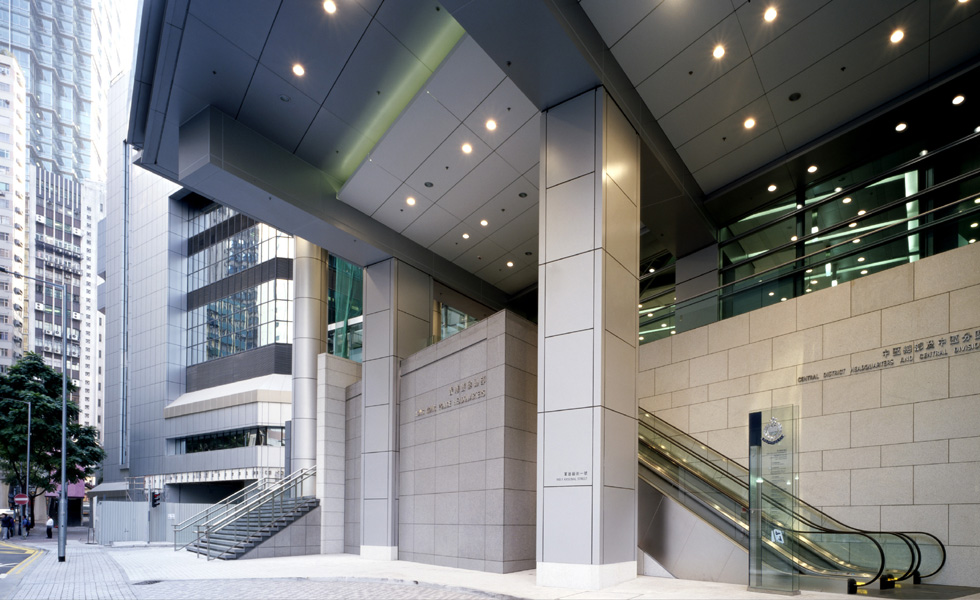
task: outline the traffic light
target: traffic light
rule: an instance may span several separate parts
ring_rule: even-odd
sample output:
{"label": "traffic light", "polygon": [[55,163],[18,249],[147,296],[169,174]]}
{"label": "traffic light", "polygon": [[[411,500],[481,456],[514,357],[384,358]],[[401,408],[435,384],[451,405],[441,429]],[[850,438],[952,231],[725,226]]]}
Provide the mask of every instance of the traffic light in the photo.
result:
{"label": "traffic light", "polygon": [[160,492],[156,491],[153,491],[151,495],[151,507],[155,507],[159,506],[160,502]]}

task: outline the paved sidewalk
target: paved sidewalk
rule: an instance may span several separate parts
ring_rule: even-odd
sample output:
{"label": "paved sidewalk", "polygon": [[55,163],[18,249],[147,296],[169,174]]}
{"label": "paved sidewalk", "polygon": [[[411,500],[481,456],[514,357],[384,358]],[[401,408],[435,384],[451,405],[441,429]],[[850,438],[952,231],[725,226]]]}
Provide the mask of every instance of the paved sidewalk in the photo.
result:
{"label": "paved sidewalk", "polygon": [[[769,595],[748,592],[744,586],[643,577],[604,590],[587,592],[570,589],[537,587],[533,571],[502,575],[400,561],[388,562],[366,560],[354,555],[324,555],[229,561],[208,561],[186,551],[175,552],[170,546],[146,546],[111,548],[83,543],[84,537],[70,532],[64,565],[57,562],[56,540],[34,539],[26,542],[44,550],[44,555],[32,563],[18,582],[11,588],[0,588],[0,597],[15,599],[66,598],[79,599],[112,598],[142,600],[189,598],[332,598],[451,599],[526,598],[536,600],[571,598],[653,600],[663,598],[773,598]],[[848,596],[805,592],[799,598],[819,600],[842,599]]]}

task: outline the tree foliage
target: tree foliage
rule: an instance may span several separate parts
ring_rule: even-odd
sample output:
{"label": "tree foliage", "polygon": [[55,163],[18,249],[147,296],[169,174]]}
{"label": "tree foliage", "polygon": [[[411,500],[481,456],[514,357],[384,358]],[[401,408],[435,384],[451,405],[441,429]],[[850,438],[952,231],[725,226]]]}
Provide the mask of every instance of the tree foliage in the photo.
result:
{"label": "tree foliage", "polygon": [[[61,478],[62,375],[45,364],[41,356],[34,353],[27,353],[0,377],[0,440],[0,469],[7,484],[18,484],[25,490],[25,484],[28,424],[28,407],[27,402],[31,402],[31,448],[30,467],[31,505],[35,497],[56,490]],[[78,423],[79,407],[69,396],[67,407],[68,417],[67,433],[66,482],[73,483],[93,475],[106,454],[98,443],[98,432],[96,428]],[[69,380],[68,385],[69,395],[76,388]]]}

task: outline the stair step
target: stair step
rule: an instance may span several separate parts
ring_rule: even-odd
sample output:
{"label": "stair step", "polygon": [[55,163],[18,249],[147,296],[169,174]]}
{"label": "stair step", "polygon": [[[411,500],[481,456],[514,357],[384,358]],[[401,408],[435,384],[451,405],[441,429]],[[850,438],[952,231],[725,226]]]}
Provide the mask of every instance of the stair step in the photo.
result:
{"label": "stair step", "polygon": [[247,553],[271,537],[319,506],[319,499],[308,497],[301,497],[266,504],[210,534],[210,552],[207,540],[203,539],[193,542],[186,547],[188,551],[224,560],[233,560]]}

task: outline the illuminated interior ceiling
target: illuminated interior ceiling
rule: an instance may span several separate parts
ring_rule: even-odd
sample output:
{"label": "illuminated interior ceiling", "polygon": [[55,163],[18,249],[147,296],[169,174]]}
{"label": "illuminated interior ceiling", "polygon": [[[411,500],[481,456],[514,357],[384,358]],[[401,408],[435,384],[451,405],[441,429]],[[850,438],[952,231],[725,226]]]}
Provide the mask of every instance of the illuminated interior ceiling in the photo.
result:
{"label": "illuminated interior ceiling", "polygon": [[[443,0],[335,0],[333,14],[320,2],[260,0],[145,0],[129,137],[142,151],[143,166],[178,181],[178,127],[210,105],[326,174],[340,199],[384,227],[385,235],[431,254],[511,295],[537,281],[538,112],[599,84],[606,85],[638,130],[642,138],[644,257],[665,249],[682,256],[713,241],[714,227],[769,200],[764,194],[741,199],[731,190],[776,167],[782,190],[802,180],[792,162],[822,140],[976,62],[980,46],[980,1],[920,0],[865,3],[848,0],[782,0],[770,3],[735,0],[672,0],[611,4],[606,0]],[[899,44],[887,39],[899,27],[906,33]],[[769,6],[779,9],[773,21],[764,17]],[[726,51],[719,59],[712,54],[720,44]]]}

